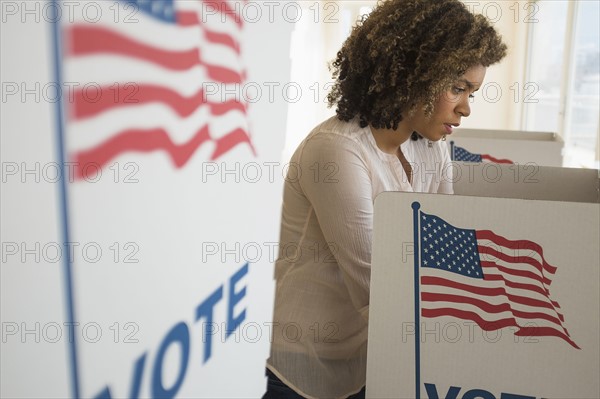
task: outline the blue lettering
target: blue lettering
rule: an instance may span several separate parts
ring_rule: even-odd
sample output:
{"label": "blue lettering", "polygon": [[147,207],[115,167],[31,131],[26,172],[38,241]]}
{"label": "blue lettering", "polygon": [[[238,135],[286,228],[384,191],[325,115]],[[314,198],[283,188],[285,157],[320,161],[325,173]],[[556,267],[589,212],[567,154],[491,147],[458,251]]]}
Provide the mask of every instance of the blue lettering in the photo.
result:
{"label": "blue lettering", "polygon": [[95,395],[95,399],[112,399],[112,398],[109,387],[108,386],[96,396]]}
{"label": "blue lettering", "polygon": [[246,296],[246,285],[239,291],[235,291],[235,285],[241,278],[247,274],[248,270],[248,263],[247,263],[230,278],[229,289],[229,296],[227,318],[227,331],[226,336],[229,337],[239,326],[245,318],[246,314],[246,309],[243,309],[241,313],[236,317],[234,317],[234,311],[235,305],[241,301]]}
{"label": "blue lettering", "polygon": [[496,399],[494,395],[491,393],[487,391],[480,389],[474,389],[468,391],[463,395],[463,399],[475,399],[479,398],[486,399]]}
{"label": "blue lettering", "polygon": [[[146,352],[135,362],[134,374],[130,394],[130,399],[137,399],[139,396],[140,387],[146,358]],[[110,388],[108,386],[96,396],[95,395],[95,399],[112,399]]]}
{"label": "blue lettering", "polygon": [[[426,390],[429,399],[439,399],[437,389],[435,384],[424,383]],[[461,389],[460,387],[451,386],[448,391],[445,397],[445,399],[456,399]]]}
{"label": "blue lettering", "polygon": [[[190,332],[187,324],[181,321],[170,330],[161,343],[154,362],[151,383],[151,389],[152,397],[172,399],[176,396],[182,385],[187,371],[190,353]],[[236,291],[239,282],[249,272],[249,264],[247,263],[230,277],[229,284],[227,315],[227,338],[242,324],[246,317],[246,307],[235,315],[235,307],[245,298],[247,289],[245,285]],[[212,336],[219,330],[213,322],[215,305],[223,298],[223,285],[221,285],[196,308],[195,321],[205,319],[203,331],[204,339],[204,348],[203,363],[207,362],[212,356]],[[177,343],[181,346],[181,355],[179,367],[179,373],[175,382],[171,387],[165,388],[162,381],[163,371],[163,364],[165,355],[170,346]],[[139,399],[147,355],[147,351],[137,359],[134,365],[134,369],[129,396],[130,399]],[[93,399],[112,399],[111,387],[107,386],[96,395]],[[501,399],[530,399],[527,397],[507,397]],[[456,396],[446,399],[455,399]]]}
{"label": "blue lettering", "polygon": [[[155,398],[171,399],[175,397],[183,382],[188,365],[190,340],[189,330],[187,326],[184,322],[178,322],[170,331],[162,342],[158,353],[154,363],[152,382],[152,396]],[[165,389],[162,383],[162,376],[164,356],[167,350],[172,343],[179,343],[181,347],[181,353],[179,370],[179,374],[176,381],[171,388]]]}
{"label": "blue lettering", "polygon": [[221,286],[199,305],[196,310],[196,321],[200,320],[203,316],[207,319],[204,325],[204,335],[205,339],[203,363],[207,362],[211,356],[212,346],[212,337],[214,330],[209,333],[209,329],[213,330],[213,310],[216,303],[222,299],[223,295],[223,287]]}
{"label": "blue lettering", "polygon": [[[492,393],[482,389],[473,389],[466,392],[462,397],[462,399],[497,399]],[[428,399],[439,399],[436,384],[424,383]],[[535,396],[522,395],[509,393],[501,393],[500,399],[536,399]],[[446,394],[445,399],[456,399],[462,387],[451,386]]]}

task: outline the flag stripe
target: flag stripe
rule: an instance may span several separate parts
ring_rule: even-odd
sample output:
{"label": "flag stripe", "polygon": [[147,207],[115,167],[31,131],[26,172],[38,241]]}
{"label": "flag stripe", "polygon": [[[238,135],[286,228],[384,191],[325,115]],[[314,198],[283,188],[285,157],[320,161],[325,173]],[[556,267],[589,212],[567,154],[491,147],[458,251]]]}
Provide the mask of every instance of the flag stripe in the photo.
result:
{"label": "flag stripe", "polygon": [[[493,306],[499,305],[503,303],[509,303],[513,309],[529,313],[536,312],[541,312],[554,319],[564,321],[561,314],[557,310],[551,306],[538,306],[538,301],[546,303],[547,299],[542,297],[529,302],[519,301],[511,301],[516,296],[523,296],[529,293],[521,291],[512,292],[511,288],[506,290],[511,296],[500,293],[496,295],[487,295],[486,293],[472,292],[467,292],[461,287],[456,287],[448,285],[423,285],[423,292],[427,292],[435,295],[442,294],[448,294],[466,298],[464,303],[468,303],[469,299],[472,298],[486,302]],[[502,283],[497,282],[494,284],[498,285]]]}
{"label": "flag stripe", "polygon": [[535,327],[523,326],[525,327],[520,327],[519,331],[514,334],[520,336],[525,336],[529,337],[538,336],[554,336],[559,337],[565,340],[575,348],[580,350],[580,347],[568,336],[557,330],[547,327]]}
{"label": "flag stripe", "polygon": [[562,328],[559,319],[548,314],[540,312],[527,312],[513,308],[509,303],[494,304],[472,297],[468,297],[460,295],[434,293],[423,292],[421,298],[424,301],[438,302],[443,301],[450,303],[467,303],[475,306],[488,313],[494,313],[509,312],[518,317],[526,319],[543,319],[557,324]]}
{"label": "flag stripe", "polygon": [[238,42],[228,34],[212,31],[206,28],[204,28],[205,37],[209,42],[226,46],[232,49],[238,54],[240,54],[240,46]]}
{"label": "flag stripe", "polygon": [[160,128],[149,130],[145,130],[133,129],[118,133],[113,137],[100,145],[88,150],[77,153],[75,159],[77,170],[76,176],[80,178],[85,177],[84,174],[90,164],[100,167],[103,166],[120,153],[125,151],[142,152],[148,152],[161,149],[167,152],[177,167],[181,167],[201,144],[210,139],[208,127],[204,126],[196,134],[193,138],[186,143],[181,145],[176,145],[171,139],[166,131]]}
{"label": "flag stripe", "polygon": [[576,349],[580,349],[574,341],[568,336],[562,332],[550,327],[539,327],[519,326],[514,318],[503,319],[491,321],[486,320],[477,313],[453,308],[444,308],[430,309],[422,308],[422,316],[431,318],[447,316],[454,317],[461,319],[474,321],[483,331],[492,331],[508,327],[517,327],[518,329],[514,335],[527,337],[540,336],[553,336],[561,338],[567,342]]}
{"label": "flag stripe", "polygon": [[433,318],[435,317],[450,316],[456,317],[462,319],[475,321],[479,327],[486,331],[491,331],[502,328],[514,326],[517,326],[514,318],[510,318],[495,320],[486,320],[477,313],[454,308],[438,308],[434,309],[422,308],[422,316]]}
{"label": "flag stripe", "polygon": [[166,68],[176,70],[185,70],[190,68],[197,64],[201,64],[199,56],[198,50],[194,48],[180,51],[171,51],[157,48],[134,40],[112,30],[102,27],[82,25],[76,25],[69,29],[72,40],[69,50],[69,56],[83,56],[97,53],[114,54],[143,59],[160,65]]}
{"label": "flag stripe", "polygon": [[494,233],[488,230],[477,230],[476,235],[478,240],[489,240],[497,244],[510,249],[519,250],[528,250],[533,251],[541,257],[543,265],[543,269],[552,274],[556,273],[556,267],[549,264],[545,261],[543,254],[543,250],[539,244],[526,240],[509,240]]}
{"label": "flag stripe", "polygon": [[170,88],[161,86],[128,84],[114,88],[108,87],[100,87],[100,93],[106,93],[91,101],[88,94],[82,89],[75,90],[72,117],[76,120],[92,117],[113,108],[128,106],[136,106],[154,102],[162,103],[173,109],[180,117],[187,117],[203,105],[209,105],[212,115],[221,115],[234,110],[246,113],[246,105],[234,99],[223,102],[217,102],[207,101],[203,89],[190,97],[185,97]]}
{"label": "flag stripe", "polygon": [[486,268],[496,268],[501,271],[505,273],[513,276],[517,276],[527,278],[538,281],[542,285],[544,284],[549,285],[551,280],[545,279],[538,274],[531,272],[527,270],[514,270],[509,267],[505,267],[500,265],[493,261],[481,261],[481,264],[484,268],[484,272],[486,272]]}
{"label": "flag stripe", "polygon": [[213,31],[209,29],[205,26],[200,24],[200,21],[196,12],[181,11],[176,14],[178,22],[181,26],[202,26],[206,40],[212,43],[224,45],[232,49],[238,54],[240,54],[240,47],[238,41],[234,39],[230,34]]}
{"label": "flag stripe", "polygon": [[[114,137],[91,149],[78,152],[74,157],[76,164],[75,178],[84,178],[86,170],[93,164],[94,168],[91,172],[96,173],[95,169],[104,166],[112,159],[122,152],[149,152],[159,150],[163,150],[168,153],[177,169],[182,167],[189,159],[201,144],[210,140],[209,127],[204,125],[188,142],[179,145],[174,143],[166,131],[160,128],[148,130],[133,129],[118,133]],[[253,153],[256,154],[246,132],[242,128],[238,128],[214,141],[216,145],[210,160],[215,160],[238,144],[245,142],[249,145]]]}
{"label": "flag stripe", "polygon": [[245,73],[240,73],[222,66],[209,64],[201,59],[200,49],[196,48],[180,51],[172,51],[160,49],[133,40],[121,34],[102,27],[84,26],[77,25],[71,28],[72,42],[70,49],[70,56],[81,56],[97,54],[116,54],[128,57],[142,59],[172,70],[183,71],[188,70],[197,65],[205,66],[209,78],[217,82],[226,83],[241,83],[245,78]]}
{"label": "flag stripe", "polygon": [[206,5],[210,6],[214,10],[222,14],[226,20],[232,19],[241,29],[243,26],[243,20],[240,15],[236,14],[235,10],[227,1],[223,0],[203,0]]}
{"label": "flag stripe", "polygon": [[506,159],[502,159],[496,158],[488,154],[481,154],[482,159],[484,159],[494,163],[503,164],[513,164],[514,162],[510,160]]}
{"label": "flag stripe", "polygon": [[486,296],[505,296],[511,301],[525,305],[542,307],[554,310],[554,307],[549,303],[535,299],[512,294],[508,293],[506,289],[502,287],[496,287],[492,288],[475,286],[459,283],[455,281],[437,277],[427,276],[423,276],[421,279],[421,285],[439,285],[463,290],[474,294]]}
{"label": "flag stripe", "polygon": [[218,158],[222,155],[230,150],[238,144],[242,142],[246,142],[249,146],[253,154],[256,156],[256,151],[253,146],[246,131],[240,128],[239,128],[226,135],[216,141],[216,147],[211,157],[211,160],[214,160]]}
{"label": "flag stripe", "polygon": [[538,280],[542,281],[546,284],[550,284],[551,280],[543,276],[542,271],[542,265],[534,259],[529,257],[517,257],[511,256],[496,250],[495,248],[487,247],[483,246],[479,246],[479,253],[483,255],[490,255],[494,257],[498,260],[510,264],[518,263],[531,265],[535,268],[537,272],[530,272],[526,270],[514,270],[515,273],[531,274],[535,275]]}
{"label": "flag stripe", "polygon": [[[502,275],[493,275],[489,274],[485,276],[485,280],[492,281],[503,281],[506,286],[512,288],[518,289],[527,290],[539,293],[545,296],[552,304],[556,308],[560,308],[559,304],[549,298],[549,293],[541,287],[533,284],[528,284],[516,282],[510,280],[506,278]],[[561,320],[565,320],[561,318]]]}

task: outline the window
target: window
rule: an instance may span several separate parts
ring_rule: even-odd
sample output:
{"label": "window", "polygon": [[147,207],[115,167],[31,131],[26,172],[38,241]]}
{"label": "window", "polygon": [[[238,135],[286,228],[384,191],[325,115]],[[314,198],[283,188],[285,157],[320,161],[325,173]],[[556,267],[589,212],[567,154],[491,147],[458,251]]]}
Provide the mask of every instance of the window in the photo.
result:
{"label": "window", "polygon": [[563,1],[541,0],[536,2],[538,11],[537,23],[531,24],[529,62],[529,81],[533,83],[536,90],[535,100],[527,104],[523,129],[528,130],[557,132],[565,140],[564,166],[575,167],[598,167],[600,88],[600,3],[594,0]]}

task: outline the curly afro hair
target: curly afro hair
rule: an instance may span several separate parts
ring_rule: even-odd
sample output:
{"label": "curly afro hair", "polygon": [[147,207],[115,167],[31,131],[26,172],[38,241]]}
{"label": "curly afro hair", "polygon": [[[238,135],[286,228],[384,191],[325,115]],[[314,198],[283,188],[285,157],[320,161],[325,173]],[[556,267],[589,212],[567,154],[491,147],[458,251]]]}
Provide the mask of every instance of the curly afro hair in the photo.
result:
{"label": "curly afro hair", "polygon": [[387,0],[379,3],[368,17],[363,17],[353,29],[331,66],[335,82],[328,96],[329,107],[337,104],[336,112],[339,119],[347,121],[359,115],[361,127],[372,126],[376,128],[396,129],[402,118],[402,113],[413,112],[421,105],[428,116],[433,112],[434,102],[446,90],[470,67],[481,64],[486,67],[500,61],[506,54],[507,48],[500,36],[484,16],[472,14],[459,0]]}

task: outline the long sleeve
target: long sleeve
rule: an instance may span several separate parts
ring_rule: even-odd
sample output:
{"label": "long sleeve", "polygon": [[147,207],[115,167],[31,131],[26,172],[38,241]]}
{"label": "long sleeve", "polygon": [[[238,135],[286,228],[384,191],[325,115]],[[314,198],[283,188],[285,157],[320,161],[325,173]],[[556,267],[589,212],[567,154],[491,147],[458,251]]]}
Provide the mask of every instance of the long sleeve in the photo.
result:
{"label": "long sleeve", "polygon": [[358,143],[344,136],[330,134],[317,136],[307,141],[300,159],[300,167],[303,172],[300,181],[300,185],[313,208],[326,241],[340,268],[354,307],[367,319],[368,315],[371,247],[373,216],[373,200],[370,173],[363,159],[359,154],[360,150]]}

